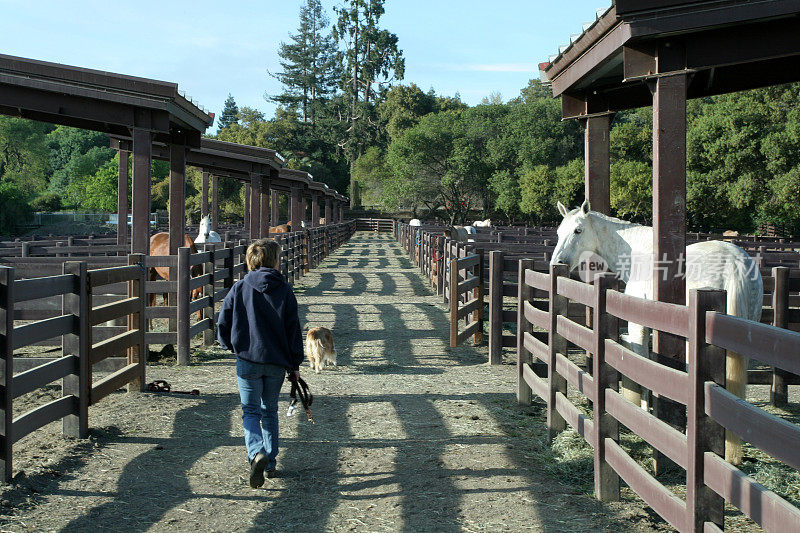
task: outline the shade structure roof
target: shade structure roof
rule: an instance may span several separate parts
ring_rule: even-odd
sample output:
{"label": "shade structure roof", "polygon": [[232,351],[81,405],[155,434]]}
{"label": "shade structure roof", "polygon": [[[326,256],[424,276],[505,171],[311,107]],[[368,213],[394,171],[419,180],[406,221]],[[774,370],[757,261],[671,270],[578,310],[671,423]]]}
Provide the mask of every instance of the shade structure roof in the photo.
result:
{"label": "shade structure roof", "polygon": [[213,123],[214,115],[206,111],[180,91],[177,84],[173,83],[0,54],[0,113],[15,116],[120,135],[129,136],[133,127],[151,130],[157,139],[163,142],[178,142],[199,147],[201,133]]}
{"label": "shade structure roof", "polygon": [[564,118],[592,115],[649,105],[653,99],[647,82],[657,77],[683,73],[690,75],[687,96],[693,98],[797,81],[800,77],[800,0],[615,0],[609,9],[599,11],[596,20],[588,24],[548,61],[539,65],[543,80],[551,83],[554,96],[563,96],[562,106]]}

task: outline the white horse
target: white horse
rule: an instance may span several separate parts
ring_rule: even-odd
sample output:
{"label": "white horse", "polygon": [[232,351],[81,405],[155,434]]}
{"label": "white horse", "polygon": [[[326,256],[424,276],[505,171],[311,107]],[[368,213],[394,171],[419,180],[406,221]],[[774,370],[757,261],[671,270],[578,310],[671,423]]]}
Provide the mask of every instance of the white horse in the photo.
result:
{"label": "white horse", "polygon": [[411,219],[408,226],[417,227],[421,226],[421,221],[418,219]]}
{"label": "white horse", "polygon": [[211,220],[210,216],[206,216],[201,219],[199,227],[199,234],[194,240],[194,244],[215,243],[223,242],[219,234],[211,229]]}
{"label": "white horse", "polygon": [[491,227],[491,221],[490,219],[487,219],[483,220],[477,220],[473,222],[472,226],[477,227]]}
{"label": "white horse", "polygon": [[[590,210],[589,202],[585,201],[580,208],[569,211],[559,202],[558,207],[563,219],[557,231],[559,238],[550,263],[566,263],[572,270],[590,253],[601,257],[612,272],[618,275],[626,284],[625,293],[636,297],[653,299],[653,228],[610,217]],[[687,246],[685,265],[687,298],[689,290],[700,288],[727,290],[727,314],[755,321],[760,321],[763,298],[763,281],[757,264],[743,249],[731,243],[722,241],[704,241]],[[738,354],[728,351],[726,369],[726,389],[743,398],[747,379],[747,360]],[[649,357],[650,329],[629,322],[627,339],[638,354]],[[726,448],[726,459],[735,464],[741,463],[741,445],[733,435],[728,434]],[[641,395],[626,379],[622,383],[629,388],[625,396],[637,404]]]}

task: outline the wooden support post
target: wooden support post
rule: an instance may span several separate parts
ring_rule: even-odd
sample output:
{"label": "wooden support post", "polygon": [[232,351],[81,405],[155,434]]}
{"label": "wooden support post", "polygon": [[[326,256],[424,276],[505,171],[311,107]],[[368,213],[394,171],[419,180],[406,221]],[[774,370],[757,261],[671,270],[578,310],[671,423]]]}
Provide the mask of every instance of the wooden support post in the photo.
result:
{"label": "wooden support post", "polygon": [[0,358],[2,358],[2,373],[0,373],[0,409],[2,413],[2,419],[0,419],[0,474],[3,482],[11,482],[13,474],[13,443],[14,439],[13,430],[13,401],[14,397],[13,384],[13,358],[14,348],[13,344],[14,314],[14,283],[15,269],[0,265],[0,319]]}
{"label": "wooden support post", "polygon": [[517,399],[519,404],[528,406],[532,404],[532,391],[530,387],[524,379],[523,372],[525,365],[529,365],[532,361],[531,355],[524,346],[524,332],[531,332],[531,327],[525,318],[524,313],[524,302],[531,300],[532,290],[525,282],[525,270],[533,268],[533,260],[529,259],[521,259],[518,264],[518,301],[517,324]]}
{"label": "wooden support post", "polygon": [[209,216],[209,171],[202,171],[201,204],[201,218],[204,217]]}
{"label": "wooden support post", "polygon": [[723,529],[725,500],[704,483],[704,453],[710,452],[721,456],[725,454],[725,430],[705,413],[705,382],[710,381],[725,386],[725,354],[723,349],[705,343],[706,331],[706,311],[726,312],[726,299],[724,291],[701,290],[691,290],[689,297],[689,309],[690,317],[688,343],[689,396],[688,400],[686,437],[688,456],[686,471],[686,507],[689,514],[687,522],[683,528],[688,531],[710,531],[704,525],[709,522]]}
{"label": "wooden support post", "polygon": [[[244,189],[244,196],[243,221],[244,229],[249,232],[251,231],[250,202],[250,184],[246,183]],[[252,239],[253,235],[249,233],[250,238]]]}
{"label": "wooden support post", "polygon": [[261,237],[261,221],[260,200],[261,178],[258,174],[251,173],[250,178],[250,239],[257,239]]}
{"label": "wooden support post", "polygon": [[138,128],[133,130],[133,165],[132,204],[132,253],[149,254],[151,195],[151,172],[152,136],[150,131]]}
{"label": "wooden support post", "polygon": [[185,214],[185,183],[186,179],[185,172],[186,146],[173,143],[170,147],[169,217],[169,249],[170,255],[177,255],[178,248],[184,245],[186,215]]}
{"label": "wooden support post", "polygon": [[219,218],[219,177],[216,175],[212,175],[212,186],[211,190],[212,198],[211,212],[212,220],[212,229],[216,231],[218,230]]}
{"label": "wooden support post", "polygon": [[[686,241],[686,104],[687,79],[685,74],[657,78],[649,83],[653,93],[653,253],[654,300],[678,304],[685,304],[685,285],[684,268]],[[653,339],[653,351],[663,356],[684,360],[685,343],[683,338],[654,330]],[[670,400],[653,396],[656,417],[679,426],[683,424],[683,407]],[[658,475],[672,462],[656,450],[654,470]]]}
{"label": "wooden support post", "polygon": [[593,323],[593,347],[592,370],[594,394],[595,399],[592,404],[594,425],[593,445],[594,461],[594,484],[595,494],[598,499],[605,502],[618,501],[620,496],[620,477],[607,462],[605,456],[605,443],[607,438],[619,442],[619,425],[616,419],[605,411],[605,389],[618,390],[619,374],[605,362],[605,339],[617,341],[619,330],[618,319],[606,312],[606,290],[616,288],[616,279],[613,274],[607,273],[599,276],[594,280]]}
{"label": "wooden support post", "polygon": [[203,319],[210,319],[211,323],[210,327],[204,330],[203,335],[203,346],[212,346],[215,341],[215,335],[214,326],[215,322],[214,317],[215,304],[214,299],[215,288],[214,281],[214,275],[216,267],[217,250],[218,243],[210,243],[205,246],[205,250],[210,252],[210,257],[208,261],[203,264],[203,274],[211,274],[211,281],[203,287],[204,297],[210,297],[210,304],[203,308]]}
{"label": "wooden support post", "polygon": [[269,236],[269,229],[271,224],[270,217],[270,181],[268,177],[264,176],[261,181],[260,188],[260,232],[259,234],[261,238],[265,238]]}
{"label": "wooden support post", "polygon": [[331,224],[333,223],[332,216],[332,202],[331,198],[326,197],[325,202],[325,216],[324,214],[326,224]]}
{"label": "wooden support post", "polygon": [[490,256],[489,279],[489,364],[494,365],[502,364],[502,344],[503,322],[503,271],[504,255],[502,251],[491,251]]}
{"label": "wooden support post", "polygon": [[456,258],[450,262],[449,289],[450,293],[449,297],[450,311],[450,347],[457,347],[458,327],[458,306],[459,300],[457,292],[459,279],[458,264],[458,259]]}
{"label": "wooden support post", "polygon": [[190,292],[189,288],[190,276],[190,258],[191,250],[187,247],[182,247],[178,249],[177,268],[178,272],[177,283],[177,365],[188,365],[190,352],[190,314],[189,310],[190,302]]}
{"label": "wooden support post", "polygon": [[90,393],[92,386],[92,370],[88,355],[92,345],[92,330],[89,320],[89,314],[91,306],[91,290],[89,286],[86,262],[70,262],[63,263],[63,273],[76,276],[75,292],[64,294],[62,298],[62,314],[74,316],[75,329],[70,333],[63,336],[62,345],[62,357],[73,356],[78,360],[73,372],[62,379],[62,396],[74,395],[77,399],[75,403],[77,412],[62,418],[62,431],[64,435],[80,438],[88,438],[88,408],[91,402]]}
{"label": "wooden support post", "polygon": [[478,286],[473,291],[473,296],[478,302],[478,306],[477,310],[473,312],[473,318],[478,322],[478,326],[473,338],[473,342],[475,346],[482,344],[484,339],[484,313],[485,297],[484,293],[485,289],[484,284],[484,252],[481,248],[478,252],[479,258],[478,264],[474,268],[474,274],[478,279]]}
{"label": "wooden support post", "polygon": [[344,204],[345,203],[341,202],[338,207],[338,214],[337,221],[339,222],[343,222],[345,221],[344,210]]}
{"label": "wooden support post", "polygon": [[292,224],[291,231],[301,231],[301,223],[304,217],[303,210],[302,189],[299,187],[294,187],[291,189],[290,206],[290,217]]}
{"label": "wooden support post", "polygon": [[[772,268],[772,273],[774,280],[774,289],[772,295],[772,306],[774,314],[773,321],[773,326],[786,329],[788,325],[789,295],[789,288],[788,284],[789,274],[789,268],[780,266]],[[787,405],[788,399],[788,390],[787,379],[791,374],[779,368],[773,368],[773,379],[770,394],[770,399],[773,405],[777,407],[783,407]]]}
{"label": "wooden support post", "polygon": [[138,279],[128,282],[128,298],[137,297],[141,300],[137,312],[127,316],[128,331],[137,331],[137,344],[127,351],[127,364],[139,363],[139,376],[127,385],[128,392],[139,391],[144,391],[146,380],[146,363],[148,350],[146,342],[146,313],[147,301],[145,287],[147,276],[147,270],[144,266],[144,256],[140,254],[130,254],[128,258],[128,265],[141,265],[141,272]]}
{"label": "wooden support post", "polygon": [[594,116],[582,120],[584,128],[585,150],[585,198],[589,201],[592,210],[605,214],[610,214],[610,125],[614,114],[610,115]]}
{"label": "wooden support post", "polygon": [[117,245],[122,246],[128,245],[128,224],[129,200],[128,193],[129,171],[129,158],[130,152],[126,150],[118,150],[118,199],[117,208],[118,214],[117,237]]}
{"label": "wooden support post", "polygon": [[270,195],[271,211],[270,218],[272,226],[276,226],[280,224],[280,213],[279,209],[280,205],[280,195],[279,191],[275,190],[270,190]]}
{"label": "wooden support post", "polygon": [[311,227],[315,228],[320,226],[320,212],[319,193],[313,192],[311,199],[312,203],[311,214]]}
{"label": "wooden support post", "polygon": [[568,300],[557,293],[557,277],[569,277],[569,267],[564,264],[550,264],[549,312],[548,359],[547,365],[548,369],[547,430],[547,438],[548,444],[552,444],[553,440],[558,433],[566,429],[566,422],[556,409],[556,395],[560,393],[566,396],[567,390],[566,379],[556,372],[556,354],[567,355],[567,340],[557,333],[557,315],[567,316],[568,306]]}

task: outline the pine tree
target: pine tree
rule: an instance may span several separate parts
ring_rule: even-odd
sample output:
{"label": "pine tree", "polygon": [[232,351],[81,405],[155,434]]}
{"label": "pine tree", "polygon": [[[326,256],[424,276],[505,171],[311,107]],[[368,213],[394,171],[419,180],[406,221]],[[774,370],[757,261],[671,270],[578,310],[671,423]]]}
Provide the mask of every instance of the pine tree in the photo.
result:
{"label": "pine tree", "polygon": [[301,115],[304,122],[315,124],[321,103],[334,93],[340,76],[338,54],[335,40],[326,32],[329,22],[325,14],[320,0],[307,0],[300,13],[300,24],[297,35],[290,35],[290,43],[281,43],[278,54],[282,58],[281,65],[284,71],[272,75],[285,86],[284,93],[267,98],[288,108],[297,110]]}
{"label": "pine tree", "polygon": [[[398,39],[397,35],[379,27],[379,21],[384,12],[384,0],[343,0],[342,6],[336,9],[338,20],[333,32],[337,40],[344,43],[346,68],[341,80],[341,88],[349,101],[347,138],[340,142],[351,165],[363,152],[375,130],[377,123],[374,104],[380,95],[384,94],[389,85],[396,80],[403,80],[405,64],[402,52],[398,47]],[[351,193],[351,203],[357,195]]]}
{"label": "pine tree", "polygon": [[239,110],[234,99],[230,93],[229,94],[224,104],[224,107],[218,122],[218,131],[220,131],[230,126],[230,125],[238,123],[238,116]]}

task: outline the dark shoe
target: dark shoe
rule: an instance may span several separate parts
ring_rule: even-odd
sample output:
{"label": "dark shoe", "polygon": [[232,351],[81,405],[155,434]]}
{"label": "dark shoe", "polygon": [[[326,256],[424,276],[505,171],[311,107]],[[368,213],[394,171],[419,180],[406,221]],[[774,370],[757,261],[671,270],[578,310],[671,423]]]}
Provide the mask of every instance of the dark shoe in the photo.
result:
{"label": "dark shoe", "polygon": [[259,451],[250,463],[250,472],[249,483],[252,488],[260,488],[264,483],[264,472],[268,462],[267,456]]}

